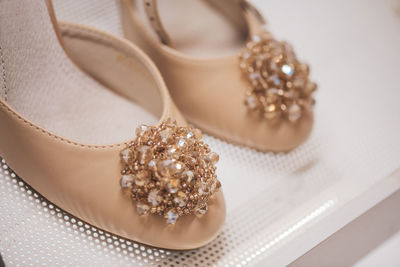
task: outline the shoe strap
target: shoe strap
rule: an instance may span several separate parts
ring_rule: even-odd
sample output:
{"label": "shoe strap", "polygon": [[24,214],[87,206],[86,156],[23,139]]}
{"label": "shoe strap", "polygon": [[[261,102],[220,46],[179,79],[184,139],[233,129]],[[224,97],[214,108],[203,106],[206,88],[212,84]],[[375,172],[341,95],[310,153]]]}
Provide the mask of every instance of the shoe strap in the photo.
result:
{"label": "shoe strap", "polygon": [[[164,44],[169,46],[173,46],[171,39],[165,29],[161,21],[160,15],[158,11],[157,0],[144,0],[145,12],[150,24],[157,35],[160,41]],[[265,24],[265,20],[263,16],[254,5],[252,5],[249,1],[245,0],[206,0],[215,7],[219,9],[225,14],[228,8],[232,8],[234,4],[238,5],[243,12],[247,13],[251,13],[261,24]]]}
{"label": "shoe strap", "polygon": [[266,21],[264,15],[259,11],[257,7],[250,3],[249,1],[245,0],[239,0],[239,3],[243,10],[249,12],[254,15],[260,24],[266,24]]}
{"label": "shoe strap", "polygon": [[161,21],[160,16],[158,11],[157,0],[144,0],[145,11],[148,19],[153,29],[158,36],[160,40],[163,44],[171,46],[172,44],[171,40],[164,27]]}

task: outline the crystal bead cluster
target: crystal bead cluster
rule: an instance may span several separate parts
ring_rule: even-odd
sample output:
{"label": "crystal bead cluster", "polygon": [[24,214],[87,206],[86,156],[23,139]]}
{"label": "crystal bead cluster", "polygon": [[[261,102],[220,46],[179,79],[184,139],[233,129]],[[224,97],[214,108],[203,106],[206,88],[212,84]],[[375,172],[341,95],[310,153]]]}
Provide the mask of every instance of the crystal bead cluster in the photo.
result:
{"label": "crystal bead cluster", "polygon": [[208,201],[221,186],[216,175],[216,164],[220,157],[210,149],[201,139],[201,131],[191,127],[178,127],[175,120],[169,119],[157,127],[142,125],[136,129],[136,137],[121,153],[121,160],[124,167],[122,172],[121,187],[126,190],[130,190],[139,215],[154,214],[164,216],[168,224],[175,224],[179,217],[189,214],[204,215],[208,209]]}
{"label": "crystal bead cluster", "polygon": [[240,67],[249,84],[249,88],[247,89],[245,103],[250,110],[260,112],[267,119],[272,120],[286,117],[289,121],[294,122],[298,121],[302,116],[304,109],[311,108],[315,102],[311,94],[316,90],[317,85],[309,80],[309,66],[298,61],[292,48],[287,42],[279,42],[274,39],[269,32],[263,31],[261,34],[253,36],[251,40],[247,43],[246,48],[240,55]]}

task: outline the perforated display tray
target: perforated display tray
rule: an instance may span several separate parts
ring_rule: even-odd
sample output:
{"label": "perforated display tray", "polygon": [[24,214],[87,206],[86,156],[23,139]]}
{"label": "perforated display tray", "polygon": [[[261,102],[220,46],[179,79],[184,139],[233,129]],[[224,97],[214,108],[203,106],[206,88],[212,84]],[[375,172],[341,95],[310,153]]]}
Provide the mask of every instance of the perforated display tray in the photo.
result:
{"label": "perforated display tray", "polygon": [[[277,37],[289,39],[300,57],[312,65],[312,76],[319,84],[317,98],[315,127],[311,138],[302,146],[289,153],[283,154],[262,153],[229,144],[209,136],[204,137],[221,156],[218,173],[223,186],[228,208],[228,216],[222,234],[209,245],[193,251],[179,252],[152,248],[113,236],[73,218],[42,198],[13,173],[2,160],[0,172],[0,251],[7,266],[213,266],[242,266],[246,265],[279,266],[288,264],[400,187],[400,104],[400,79],[398,73],[400,66],[400,31],[399,3],[394,1],[305,1],[255,1],[266,14],[270,28]],[[87,24],[121,35],[116,2],[107,0],[54,0],[59,19]]]}

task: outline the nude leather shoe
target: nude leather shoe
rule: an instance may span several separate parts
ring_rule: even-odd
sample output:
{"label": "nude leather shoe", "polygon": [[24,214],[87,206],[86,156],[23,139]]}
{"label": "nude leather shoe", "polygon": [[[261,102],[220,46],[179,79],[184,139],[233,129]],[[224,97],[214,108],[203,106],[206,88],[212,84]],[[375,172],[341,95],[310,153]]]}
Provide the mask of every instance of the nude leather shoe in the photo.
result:
{"label": "nude leather shoe", "polygon": [[[117,235],[153,246],[171,249],[192,249],[205,245],[217,236],[225,220],[225,203],[215,171],[218,158],[201,139],[201,131],[188,126],[172,102],[159,72],[145,54],[128,42],[113,36],[88,27],[65,23],[58,25],[52,15],[51,2],[39,0],[0,1],[0,155],[19,176],[47,199],[66,211],[90,224]],[[138,122],[151,122],[138,127],[134,133]],[[152,121],[157,126],[149,126]],[[146,107],[149,112],[140,107]]]}
{"label": "nude leather shoe", "polygon": [[308,66],[299,61],[290,46],[284,42],[278,42],[266,31],[264,18],[249,2],[241,0],[173,0],[167,1],[145,0],[121,0],[121,15],[125,37],[143,49],[154,61],[162,73],[172,97],[184,116],[192,123],[207,133],[236,144],[248,146],[263,151],[288,151],[298,146],[305,141],[310,134],[313,124],[313,110],[314,101],[312,94],[316,88],[316,84],[310,81]]}

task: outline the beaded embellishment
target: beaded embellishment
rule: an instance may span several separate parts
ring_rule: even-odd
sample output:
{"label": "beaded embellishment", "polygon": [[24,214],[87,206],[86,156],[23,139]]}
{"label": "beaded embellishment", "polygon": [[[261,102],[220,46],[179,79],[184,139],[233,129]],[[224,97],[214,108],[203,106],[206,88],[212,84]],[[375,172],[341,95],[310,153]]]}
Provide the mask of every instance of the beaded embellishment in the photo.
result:
{"label": "beaded embellishment", "polygon": [[240,54],[240,67],[244,76],[249,84],[246,93],[245,103],[250,110],[258,112],[269,120],[285,118],[292,122],[296,122],[301,118],[304,109],[310,108],[316,103],[312,95],[317,88],[317,84],[309,80],[309,68],[306,64],[299,62],[292,48],[288,43],[276,41],[269,32],[264,31],[258,35],[254,35],[251,40],[247,43],[245,50]]}
{"label": "beaded embellishment", "polygon": [[139,126],[136,130],[136,137],[121,153],[121,160],[123,164],[121,187],[125,190],[130,190],[132,198],[140,215],[153,214],[164,216],[168,224],[175,224],[179,217],[190,214],[201,216],[207,212],[209,199],[218,191],[221,185],[216,176],[216,164],[219,159],[218,154],[214,153],[201,139],[202,135],[200,130],[190,127],[179,127],[174,119],[169,119],[156,127],[144,125]]}

